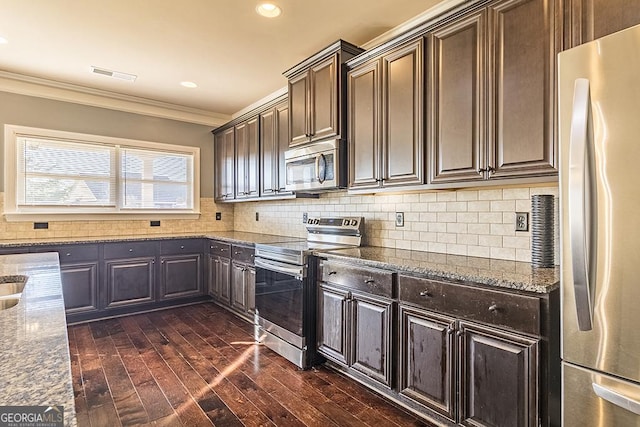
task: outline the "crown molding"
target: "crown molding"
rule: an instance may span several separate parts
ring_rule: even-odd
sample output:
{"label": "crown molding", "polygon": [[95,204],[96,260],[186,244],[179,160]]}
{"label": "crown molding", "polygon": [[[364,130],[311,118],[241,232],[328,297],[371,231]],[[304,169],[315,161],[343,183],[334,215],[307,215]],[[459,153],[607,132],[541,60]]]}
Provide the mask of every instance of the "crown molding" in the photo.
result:
{"label": "crown molding", "polygon": [[432,7],[399,25],[361,45],[366,51],[389,41],[402,34],[423,24],[431,19],[460,5],[474,0],[445,0]]}
{"label": "crown molding", "polygon": [[73,103],[162,118],[210,126],[216,128],[231,120],[231,116],[200,109],[193,108],[127,95],[35,77],[18,74],[0,70],[0,91]]}

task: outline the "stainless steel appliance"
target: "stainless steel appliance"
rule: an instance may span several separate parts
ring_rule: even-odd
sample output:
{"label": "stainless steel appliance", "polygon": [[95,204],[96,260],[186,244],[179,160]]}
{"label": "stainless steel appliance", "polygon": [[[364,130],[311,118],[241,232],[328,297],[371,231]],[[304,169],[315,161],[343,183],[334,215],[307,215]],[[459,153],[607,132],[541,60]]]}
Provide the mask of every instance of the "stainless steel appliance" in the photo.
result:
{"label": "stainless steel appliance", "polygon": [[559,54],[559,115],[560,155],[562,330],[562,374],[563,426],[640,426],[640,94],[640,25],[569,50]]}
{"label": "stainless steel appliance", "polygon": [[287,242],[267,244],[256,244],[255,249],[256,283],[255,288],[255,305],[256,341],[262,343],[301,368],[305,369],[316,363],[316,293],[315,258],[311,255],[314,249],[328,250],[349,247],[360,246],[364,223],[362,217],[343,217],[339,218],[309,218],[307,222],[308,238],[297,242]]}
{"label": "stainless steel appliance", "polygon": [[346,187],[346,142],[338,139],[332,139],[318,142],[291,149],[285,152],[285,160],[286,176],[285,187],[287,191],[318,192]]}

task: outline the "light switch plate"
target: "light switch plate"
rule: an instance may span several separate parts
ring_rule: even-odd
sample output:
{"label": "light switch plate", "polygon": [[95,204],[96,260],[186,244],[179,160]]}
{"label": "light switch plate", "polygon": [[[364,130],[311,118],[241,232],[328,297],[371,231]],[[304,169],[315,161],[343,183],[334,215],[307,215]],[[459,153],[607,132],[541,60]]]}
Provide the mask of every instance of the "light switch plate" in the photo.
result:
{"label": "light switch plate", "polygon": [[396,227],[403,227],[404,225],[404,213],[402,212],[396,212],[395,215],[395,223]]}
{"label": "light switch plate", "polygon": [[529,213],[527,212],[516,212],[515,217],[515,231],[528,231],[529,227]]}

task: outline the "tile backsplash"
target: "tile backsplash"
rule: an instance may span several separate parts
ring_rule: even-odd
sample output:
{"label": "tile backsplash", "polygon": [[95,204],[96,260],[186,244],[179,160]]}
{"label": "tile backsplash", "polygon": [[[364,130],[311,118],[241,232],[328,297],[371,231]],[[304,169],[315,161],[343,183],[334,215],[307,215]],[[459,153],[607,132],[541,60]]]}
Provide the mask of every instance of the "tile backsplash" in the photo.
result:
{"label": "tile backsplash", "polygon": [[[34,222],[7,222],[3,216],[0,222],[0,240],[16,240],[54,238],[88,237],[167,234],[174,233],[190,233],[222,231],[228,231],[233,230],[234,222],[234,210],[233,205],[225,204],[216,204],[212,198],[201,198],[200,202],[201,216],[197,219],[161,219],[160,227],[150,227],[150,220],[156,220],[153,216],[139,220],[108,220],[86,221],[48,221],[48,229],[34,230]],[[4,208],[4,194],[0,192],[0,210]],[[222,212],[222,220],[215,221],[215,212]]]}
{"label": "tile backsplash", "polygon": [[[289,236],[306,237],[306,230],[302,222],[302,213],[307,212],[309,216],[351,215],[365,217],[365,229],[364,244],[376,246],[479,257],[531,262],[531,231],[515,231],[515,212],[531,212],[531,196],[535,194],[550,194],[558,197],[558,186],[537,187],[493,188],[386,195],[349,195],[345,192],[325,193],[317,199],[303,199],[236,203],[234,211],[234,229],[238,231],[255,232],[264,232]],[[558,203],[556,199],[555,230],[555,253],[559,254],[558,215]],[[404,226],[398,228],[395,223],[396,212],[404,212]],[[255,213],[259,213],[259,222],[256,218]],[[556,263],[560,260],[556,254]]]}
{"label": "tile backsplash", "polygon": [[[550,194],[556,196],[555,231],[555,260],[559,261],[559,248],[557,186],[533,187],[494,188],[400,194],[349,195],[345,192],[324,193],[317,199],[302,198],[289,200],[249,202],[230,204],[217,204],[210,198],[201,198],[201,217],[196,220],[179,220],[161,219],[161,227],[150,227],[149,220],[156,219],[107,221],[49,221],[49,229],[33,230],[33,222],[7,222],[3,217],[0,221],[0,240],[141,235],[227,231],[231,230],[299,237],[307,237],[302,218],[304,211],[310,216],[363,216],[365,220],[364,244],[385,247],[527,262],[531,262],[531,232],[515,232],[515,212],[531,212],[531,196],[535,194]],[[396,212],[404,212],[404,226],[398,228],[395,223]],[[222,212],[222,221],[215,221],[215,212]],[[0,192],[0,209],[4,199]],[[256,212],[260,218],[256,222]]]}

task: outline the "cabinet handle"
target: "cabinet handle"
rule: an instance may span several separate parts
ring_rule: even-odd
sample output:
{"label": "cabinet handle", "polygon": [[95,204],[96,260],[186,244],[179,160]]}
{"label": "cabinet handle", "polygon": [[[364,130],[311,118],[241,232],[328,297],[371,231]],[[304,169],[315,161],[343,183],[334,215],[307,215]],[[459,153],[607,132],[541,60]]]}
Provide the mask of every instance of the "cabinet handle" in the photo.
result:
{"label": "cabinet handle", "polygon": [[448,327],[447,329],[447,333],[448,335],[452,335],[454,333],[454,329],[452,327]]}
{"label": "cabinet handle", "polygon": [[488,172],[490,173],[495,171],[495,169],[491,166],[486,167],[488,168],[482,168],[478,169],[478,172]]}
{"label": "cabinet handle", "polygon": [[370,284],[375,283],[375,280],[373,279],[368,279],[364,280],[365,285],[366,284]]}
{"label": "cabinet handle", "polygon": [[335,271],[331,271],[327,274],[330,275],[334,275],[338,273]]}
{"label": "cabinet handle", "polygon": [[428,290],[424,290],[420,292],[419,295],[423,297],[430,297],[432,296],[429,292]]}
{"label": "cabinet handle", "polygon": [[489,306],[488,310],[493,313],[497,313],[499,310],[497,304],[493,303]]}
{"label": "cabinet handle", "polygon": [[71,253],[66,253],[67,258],[69,256],[71,256]]}
{"label": "cabinet handle", "polygon": [[456,330],[456,337],[461,337],[463,333],[463,331],[462,330],[458,330],[457,332]]}
{"label": "cabinet handle", "polygon": [[238,251],[234,251],[234,255],[238,255],[241,253]]}

